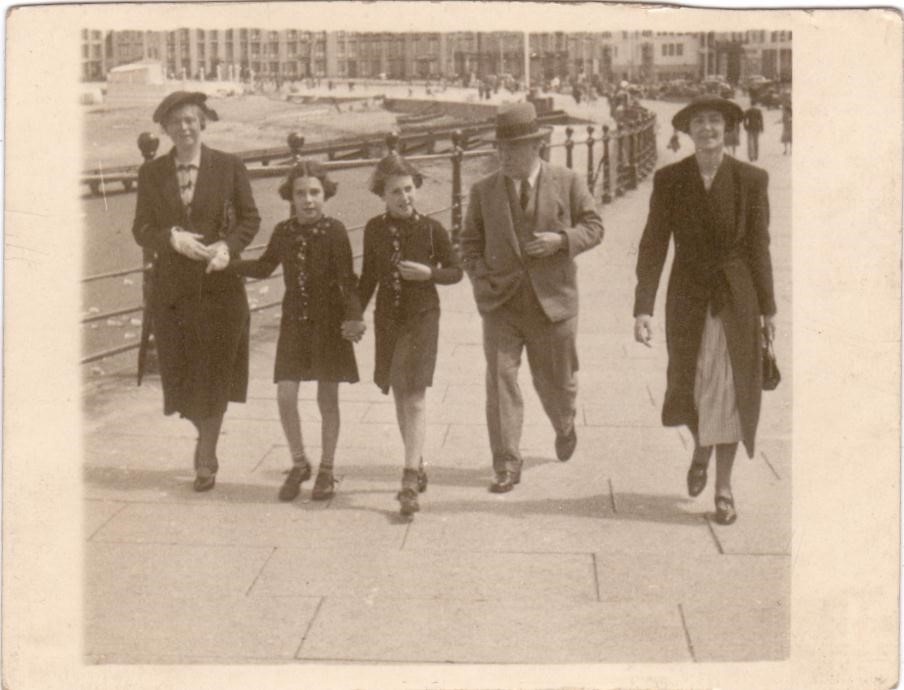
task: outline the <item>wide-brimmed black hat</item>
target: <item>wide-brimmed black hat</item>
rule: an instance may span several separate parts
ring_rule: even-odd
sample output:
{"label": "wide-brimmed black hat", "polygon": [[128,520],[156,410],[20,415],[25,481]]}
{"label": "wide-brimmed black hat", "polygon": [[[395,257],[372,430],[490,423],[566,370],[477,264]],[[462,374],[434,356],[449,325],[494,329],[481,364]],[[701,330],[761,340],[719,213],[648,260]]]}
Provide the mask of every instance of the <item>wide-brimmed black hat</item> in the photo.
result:
{"label": "wide-brimmed black hat", "polygon": [[153,113],[153,122],[164,124],[170,111],[180,106],[188,104],[193,104],[199,106],[209,121],[216,121],[219,119],[217,113],[206,105],[207,95],[201,92],[175,91],[164,98]]}
{"label": "wide-brimmed black hat", "polygon": [[526,102],[522,103],[504,104],[498,108],[495,123],[496,127],[494,141],[501,142],[521,141],[545,137],[552,128],[546,127],[540,127],[537,117],[536,110],[532,103]]}
{"label": "wide-brimmed black hat", "polygon": [[714,110],[721,113],[725,119],[727,128],[733,127],[736,122],[743,118],[743,110],[735,102],[713,95],[703,95],[695,98],[687,105],[676,113],[672,120],[673,127],[681,132],[689,133],[689,122],[695,113],[705,110]]}

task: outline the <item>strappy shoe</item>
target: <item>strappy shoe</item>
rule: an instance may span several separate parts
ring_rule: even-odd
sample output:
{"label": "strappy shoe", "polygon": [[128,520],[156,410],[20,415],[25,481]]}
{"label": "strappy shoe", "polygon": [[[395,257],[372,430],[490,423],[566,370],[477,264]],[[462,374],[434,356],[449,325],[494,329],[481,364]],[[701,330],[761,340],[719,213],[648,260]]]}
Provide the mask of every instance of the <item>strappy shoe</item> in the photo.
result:
{"label": "strappy shoe", "polygon": [[725,496],[717,496],[715,499],[715,520],[717,524],[727,526],[733,524],[737,518],[737,514],[734,503],[733,498]]}
{"label": "strappy shoe", "polygon": [[687,488],[689,496],[694,497],[698,496],[705,488],[707,484],[707,466],[699,463],[692,463],[687,474]]}
{"label": "strappy shoe", "polygon": [[294,500],[300,494],[300,487],[302,483],[310,478],[312,473],[310,464],[306,462],[304,465],[293,465],[279,491],[278,497],[280,501],[286,502]]}
{"label": "strappy shoe", "polygon": [[325,468],[321,467],[318,471],[312,491],[312,499],[318,501],[327,500],[333,497],[335,492],[334,488],[336,481],[333,474],[332,468]]}
{"label": "strappy shoe", "polygon": [[428,484],[428,479],[423,462],[422,459],[417,472],[417,489],[418,493],[423,493],[426,491]]}
{"label": "strappy shoe", "polygon": [[410,516],[419,511],[418,494],[415,489],[409,487],[405,487],[398,492],[396,497],[400,504],[400,513],[404,516]]}

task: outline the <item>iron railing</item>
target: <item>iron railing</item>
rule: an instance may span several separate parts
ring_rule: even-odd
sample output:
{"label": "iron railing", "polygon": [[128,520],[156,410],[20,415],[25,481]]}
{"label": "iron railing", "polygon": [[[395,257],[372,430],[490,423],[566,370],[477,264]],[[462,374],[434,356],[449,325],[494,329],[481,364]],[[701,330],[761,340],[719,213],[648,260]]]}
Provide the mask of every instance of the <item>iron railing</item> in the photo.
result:
{"label": "iron railing", "polygon": [[[614,129],[604,124],[598,137],[594,125],[586,126],[587,139],[576,141],[574,129],[570,126],[565,129],[565,142],[552,144],[548,135],[541,154],[548,162],[552,149],[564,148],[566,167],[573,168],[575,146],[586,146],[586,176],[589,189],[605,205],[633,189],[654,170],[657,156],[656,141],[656,116],[644,110],[632,123],[621,123]],[[496,152],[487,141],[476,140],[477,130],[442,132],[451,139],[451,149],[436,154],[433,146],[439,137],[435,132],[430,138],[418,141],[393,133],[384,137],[380,151],[371,142],[355,144],[361,157],[341,160],[336,152],[319,146],[304,150],[304,155],[325,154],[329,159],[322,164],[330,171],[374,166],[385,153],[410,151],[414,142],[429,153],[405,156],[411,162],[449,161],[452,169],[450,206],[425,213],[434,216],[451,211],[451,232],[453,244],[457,248],[463,221],[462,167],[465,160],[492,155]],[[80,364],[87,364],[139,348],[139,382],[143,372],[144,352],[150,340],[150,325],[144,305],[135,305],[83,317],[81,324],[89,324],[133,313],[143,312],[141,337],[139,341],[90,354],[80,360]],[[304,137],[296,132],[287,137],[288,149],[282,152],[279,163],[254,170],[253,177],[283,176],[303,155]],[[148,274],[153,265],[153,255],[145,250],[141,266],[87,276],[80,281],[85,284],[139,273],[143,275],[143,303],[147,304],[149,287]],[[139,136],[138,145],[146,162],[153,159],[159,145],[158,137],[146,132]],[[281,299],[250,308],[254,312],[279,306]],[[248,284],[278,278],[283,274],[277,273],[264,279],[247,279]],[[266,244],[248,246],[247,251],[262,250]],[[348,228],[350,232],[360,231],[364,225]],[[133,183],[137,176],[135,172],[129,172]],[[109,170],[104,179],[108,182],[111,178]],[[262,152],[254,151],[252,156],[259,157]],[[599,158],[594,157],[599,144]],[[285,152],[291,153],[286,160]]]}

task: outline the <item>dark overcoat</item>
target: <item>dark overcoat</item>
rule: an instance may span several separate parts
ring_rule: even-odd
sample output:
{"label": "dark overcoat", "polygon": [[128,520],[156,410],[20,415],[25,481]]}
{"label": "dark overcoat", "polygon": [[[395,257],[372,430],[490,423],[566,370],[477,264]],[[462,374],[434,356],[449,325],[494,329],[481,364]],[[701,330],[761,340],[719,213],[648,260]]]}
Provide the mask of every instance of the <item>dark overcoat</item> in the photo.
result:
{"label": "dark overcoat", "polygon": [[667,387],[661,419],[665,426],[687,425],[695,432],[697,424],[694,390],[697,359],[707,308],[722,316],[733,374],[745,448],[752,457],[761,401],[762,357],[761,315],[772,315],[776,311],[769,244],[768,174],[763,170],[725,155],[708,193],[705,189],[695,156],[691,156],[659,170],[655,175],[647,223],[639,247],[634,315],[653,314],[656,293],[671,238],[675,241],[675,256],[670,275],[666,304],[666,329],[668,356]]}
{"label": "dark overcoat", "polygon": [[223,414],[229,401],[245,402],[248,382],[249,314],[243,279],[235,273],[227,270],[205,274],[206,264],[180,255],[170,245],[170,230],[175,226],[201,234],[206,245],[222,240],[228,245],[231,259],[237,259],[259,230],[260,221],[245,168],[237,157],[203,146],[190,213],[181,201],[175,167],[175,151],[143,164],[139,170],[136,211],[132,230],[137,244],[156,253],[150,302],[152,326],[158,353],[166,414],[178,413],[192,420]]}

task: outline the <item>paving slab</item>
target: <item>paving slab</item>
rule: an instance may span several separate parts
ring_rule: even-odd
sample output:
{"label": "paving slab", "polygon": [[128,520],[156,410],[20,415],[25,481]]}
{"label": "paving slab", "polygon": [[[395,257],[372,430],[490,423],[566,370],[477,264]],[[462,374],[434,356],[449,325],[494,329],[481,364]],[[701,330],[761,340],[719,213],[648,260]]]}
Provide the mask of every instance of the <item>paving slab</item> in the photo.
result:
{"label": "paving slab", "polygon": [[131,504],[120,512],[95,533],[91,541],[199,545],[288,546],[292,545],[313,548],[342,545],[348,545],[399,549],[404,539],[407,526],[380,512],[368,509],[335,511],[322,509],[320,504],[309,505],[303,502],[279,503],[275,498],[272,487],[257,490],[261,497],[258,503],[226,503],[213,497],[218,491],[210,492],[193,504]]}
{"label": "paving slab", "polygon": [[760,603],[745,597],[730,601],[721,601],[714,603],[692,601],[681,604],[690,641],[694,650],[694,657],[697,662],[726,662],[763,661],[787,659],[789,655],[790,606],[786,597]]}
{"label": "paving slab", "polygon": [[[117,600],[105,600],[86,610],[85,654],[96,663],[137,663],[148,664],[199,663],[205,660],[224,662],[292,660],[321,602],[318,598],[250,597],[237,595],[183,596],[179,591],[149,596],[132,596]],[[207,576],[213,580],[218,574],[208,572]]]}
{"label": "paving slab", "polygon": [[83,517],[84,521],[83,526],[83,532],[87,540],[111,518],[125,507],[126,503],[120,501],[104,500],[86,500],[84,504]]}
{"label": "paving slab", "polygon": [[765,605],[780,600],[788,600],[790,596],[790,557],[784,556],[690,554],[685,557],[664,554],[644,544],[639,544],[633,550],[622,546],[616,549],[599,551],[594,554],[601,601],[695,602],[711,607],[743,600],[758,605]]}
{"label": "paving slab", "polygon": [[[269,421],[276,421],[280,419],[278,406],[275,397],[270,399],[251,398],[246,403],[230,405],[227,414],[227,419],[235,419]],[[360,421],[370,406],[370,402],[341,400],[340,414],[342,421]],[[299,417],[302,423],[315,423],[319,425],[321,418],[320,412],[316,401],[316,386],[313,392],[314,399],[306,399],[300,398],[298,403]]]}
{"label": "paving slab", "polygon": [[596,601],[595,573],[591,554],[493,554],[464,551],[433,550],[319,549],[315,550],[287,547],[277,549],[262,571],[252,590],[254,596],[319,596],[368,600],[383,599],[409,600],[413,598],[453,601],[551,600],[560,601]]}
{"label": "paving slab", "polygon": [[489,601],[477,602],[418,599],[413,597],[407,601],[326,598],[299,654],[302,659],[475,663],[548,663],[690,661],[677,605],[633,605],[574,602],[541,599],[530,603]]}

